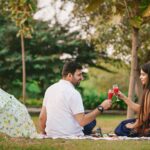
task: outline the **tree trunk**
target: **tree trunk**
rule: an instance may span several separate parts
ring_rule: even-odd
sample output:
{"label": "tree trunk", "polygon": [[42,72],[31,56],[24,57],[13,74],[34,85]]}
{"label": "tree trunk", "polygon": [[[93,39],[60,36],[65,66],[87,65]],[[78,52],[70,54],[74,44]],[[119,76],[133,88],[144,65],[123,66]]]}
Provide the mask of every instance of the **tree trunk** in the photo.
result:
{"label": "tree trunk", "polygon": [[25,50],[24,41],[24,37],[22,33],[21,36],[21,42],[22,56],[22,99],[24,104],[25,104],[26,94],[26,72],[25,59]]}
{"label": "tree trunk", "polygon": [[[139,38],[138,40],[139,34],[139,29],[133,27],[132,38],[132,47],[131,62],[131,71],[130,76],[129,89],[128,96],[130,100],[134,100],[133,99],[135,92],[136,76],[137,78],[136,74],[138,69],[137,60],[138,60],[137,57],[139,42]],[[132,118],[134,116],[134,112],[128,107],[127,112],[127,118]]]}

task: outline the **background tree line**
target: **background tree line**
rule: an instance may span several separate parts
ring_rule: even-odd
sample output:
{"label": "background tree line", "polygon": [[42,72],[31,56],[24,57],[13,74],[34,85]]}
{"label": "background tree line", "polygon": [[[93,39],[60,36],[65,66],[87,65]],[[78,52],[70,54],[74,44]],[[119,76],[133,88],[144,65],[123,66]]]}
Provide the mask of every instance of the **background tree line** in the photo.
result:
{"label": "background tree line", "polygon": [[[115,0],[111,1],[95,0],[85,1],[71,0],[75,3],[74,12],[74,18],[81,22],[82,28],[88,35],[86,40],[80,39],[79,32],[69,33],[69,28],[61,26],[57,21],[53,27],[49,28],[46,23],[37,22],[32,26],[31,14],[35,11],[36,3],[32,3],[30,0],[16,1],[0,1],[0,6],[5,13],[1,14],[1,22],[2,22],[0,31],[1,41],[1,46],[0,57],[2,58],[0,61],[0,83],[3,89],[8,89],[8,83],[13,82],[12,85],[16,88],[10,88],[20,93],[21,84],[26,81],[25,70],[27,70],[27,90],[29,94],[30,89],[35,89],[35,95],[41,94],[41,91],[45,89],[48,84],[54,83],[60,76],[60,68],[65,60],[60,59],[63,54],[67,54],[69,59],[79,60],[85,67],[92,66],[111,72],[108,66],[102,66],[103,62],[108,62],[114,65],[120,61],[120,58],[126,62],[131,62],[131,71],[128,97],[134,100],[134,92],[140,98],[141,88],[135,88],[140,87],[139,76],[139,65],[149,60],[150,52],[149,42],[150,28],[149,22],[150,10],[150,4],[149,0],[140,0],[133,1],[129,0],[121,1]],[[25,60],[24,36],[30,37],[34,25],[34,31],[32,39],[25,39],[26,52],[27,51]],[[113,53],[108,58],[108,49],[111,48]],[[21,47],[19,43],[19,39],[16,36],[17,32],[21,37]],[[89,33],[92,27],[95,31],[94,34]],[[20,49],[22,49],[22,59],[20,56]],[[22,71],[23,73],[23,81],[22,83],[21,76]],[[21,66],[20,60],[22,60],[22,64]],[[51,74],[47,74],[49,70]],[[64,3],[69,2],[65,0]],[[12,79],[16,76],[15,80]],[[25,15],[25,18],[21,17]],[[25,64],[27,65],[25,69]],[[49,83],[45,82],[49,81]]]}
{"label": "background tree line", "polygon": [[[75,8],[74,13],[79,19],[83,19],[87,21],[87,24],[83,25],[86,30],[90,27],[94,27],[96,29],[95,36],[92,37],[99,50],[108,49],[110,45],[115,51],[115,56],[117,53],[120,58],[127,54],[132,57],[128,60],[131,64],[130,77],[128,96],[131,100],[134,100],[134,95],[137,94],[140,103],[141,98],[142,94],[142,88],[141,84],[139,80],[139,70],[141,62],[144,59],[140,55],[149,53],[150,49],[149,44],[149,37],[146,41],[142,40],[149,35],[149,30],[146,29],[150,27],[150,0],[126,0],[122,1],[116,0],[109,1],[99,0],[92,0],[88,1],[84,0],[78,1],[80,0],[72,0],[75,4]],[[129,107],[127,115],[129,119],[133,116],[133,112]],[[146,62],[150,59],[147,57],[143,57],[145,58],[144,62]],[[146,35],[142,36],[144,32]]]}
{"label": "background tree line", "polygon": [[[42,95],[47,87],[61,78],[61,71],[64,61],[69,59],[76,60],[85,66],[85,67],[90,66],[97,66],[94,62],[98,57],[98,52],[94,51],[94,47],[92,44],[88,43],[84,40],[78,38],[78,32],[68,33],[68,30],[58,24],[53,28],[49,28],[46,23],[37,22],[34,27],[34,32],[31,39],[25,39],[26,51],[26,68],[27,88],[28,95],[33,95],[34,91],[37,97]],[[9,21],[1,16],[0,33],[0,84],[3,89],[11,92],[20,97],[21,95],[22,75],[21,54],[20,50],[21,48],[20,43],[20,39],[16,37],[17,29],[14,24]],[[30,87],[34,87],[31,92]],[[67,58],[60,58],[64,56]]]}

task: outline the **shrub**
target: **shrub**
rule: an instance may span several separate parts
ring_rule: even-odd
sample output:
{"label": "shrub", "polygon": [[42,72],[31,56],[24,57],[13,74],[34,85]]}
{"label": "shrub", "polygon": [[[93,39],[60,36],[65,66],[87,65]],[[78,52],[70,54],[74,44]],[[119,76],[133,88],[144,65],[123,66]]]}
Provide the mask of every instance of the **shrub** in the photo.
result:
{"label": "shrub", "polygon": [[[98,96],[98,93],[96,91],[92,90],[85,90],[87,91],[83,93],[83,102],[85,109],[93,109],[95,108],[100,104],[106,99],[107,99],[107,95],[106,93],[102,93],[102,91]],[[112,105],[111,109],[118,110],[125,110],[127,107],[125,103],[123,103],[125,102],[121,100],[117,101],[116,97],[114,96],[112,100]]]}
{"label": "shrub", "polygon": [[84,106],[86,109],[94,109],[97,105],[98,107],[99,99],[99,98],[96,92],[94,91],[92,91],[88,93],[83,96],[83,100]]}
{"label": "shrub", "polygon": [[39,99],[27,99],[26,102],[26,106],[29,107],[37,107],[38,108],[42,106],[42,103],[43,101]]}
{"label": "shrub", "polygon": [[36,98],[40,96],[41,90],[37,82],[38,81],[33,80],[29,80],[31,81],[28,81],[26,86],[27,96],[31,98]]}

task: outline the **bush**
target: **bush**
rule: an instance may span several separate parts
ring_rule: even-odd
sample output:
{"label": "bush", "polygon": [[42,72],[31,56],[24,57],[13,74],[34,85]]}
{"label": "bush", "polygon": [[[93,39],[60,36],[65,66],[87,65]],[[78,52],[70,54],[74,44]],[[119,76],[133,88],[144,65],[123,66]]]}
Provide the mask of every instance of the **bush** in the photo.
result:
{"label": "bush", "polygon": [[27,99],[25,105],[28,107],[37,107],[38,108],[42,106],[42,103],[43,101],[39,99],[40,100],[36,99]]}
{"label": "bush", "polygon": [[127,105],[125,104],[123,100],[119,100],[118,102],[116,97],[113,97],[112,101],[112,105],[111,109],[116,110],[126,110],[127,109]]}
{"label": "bush", "polygon": [[[107,94],[105,93],[100,93],[98,96],[98,93],[96,91],[92,90],[85,90],[87,91],[83,93],[83,102],[85,109],[94,109],[106,99],[107,99]],[[115,96],[114,96],[112,100],[112,105],[111,109],[116,110],[125,110],[127,107],[123,100],[115,101],[117,100]]]}
{"label": "bush", "polygon": [[29,80],[31,81],[28,81],[26,86],[27,96],[28,97],[32,98],[36,98],[40,96],[41,92],[41,90],[39,86],[37,81],[33,80]]}
{"label": "bush", "polygon": [[[84,107],[86,110],[93,109],[94,109],[106,99],[107,99],[107,94],[103,92],[102,91],[99,95],[97,91],[93,90],[85,90],[87,91],[83,91],[83,101]],[[115,96],[112,99],[112,105],[111,109],[116,110],[123,110],[127,109],[127,105],[122,100],[116,101],[117,100]],[[40,99],[36,99],[30,98],[31,99],[27,99],[26,102],[26,106],[29,107],[40,107],[42,106],[42,102],[44,102]]]}
{"label": "bush", "polygon": [[100,104],[99,100],[99,97],[95,91],[92,91],[84,95],[83,96],[83,101],[85,109],[94,109],[97,105],[98,107],[99,102]]}

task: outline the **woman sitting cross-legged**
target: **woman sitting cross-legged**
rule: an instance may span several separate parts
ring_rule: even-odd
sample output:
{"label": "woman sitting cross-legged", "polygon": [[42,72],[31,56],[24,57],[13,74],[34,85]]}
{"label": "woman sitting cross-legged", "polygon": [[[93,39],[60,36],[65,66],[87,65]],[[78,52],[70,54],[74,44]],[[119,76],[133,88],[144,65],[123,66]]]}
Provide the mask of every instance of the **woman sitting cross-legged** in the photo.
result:
{"label": "woman sitting cross-legged", "polygon": [[138,114],[138,115],[137,119],[129,119],[122,122],[121,122],[115,130],[115,134],[119,136],[139,137],[142,136],[150,136],[150,62],[149,62],[145,64],[141,67],[140,81],[141,80],[143,87],[143,92],[142,101],[141,105],[137,104],[132,101],[122,93],[120,91],[118,97],[123,100],[130,108]]}

